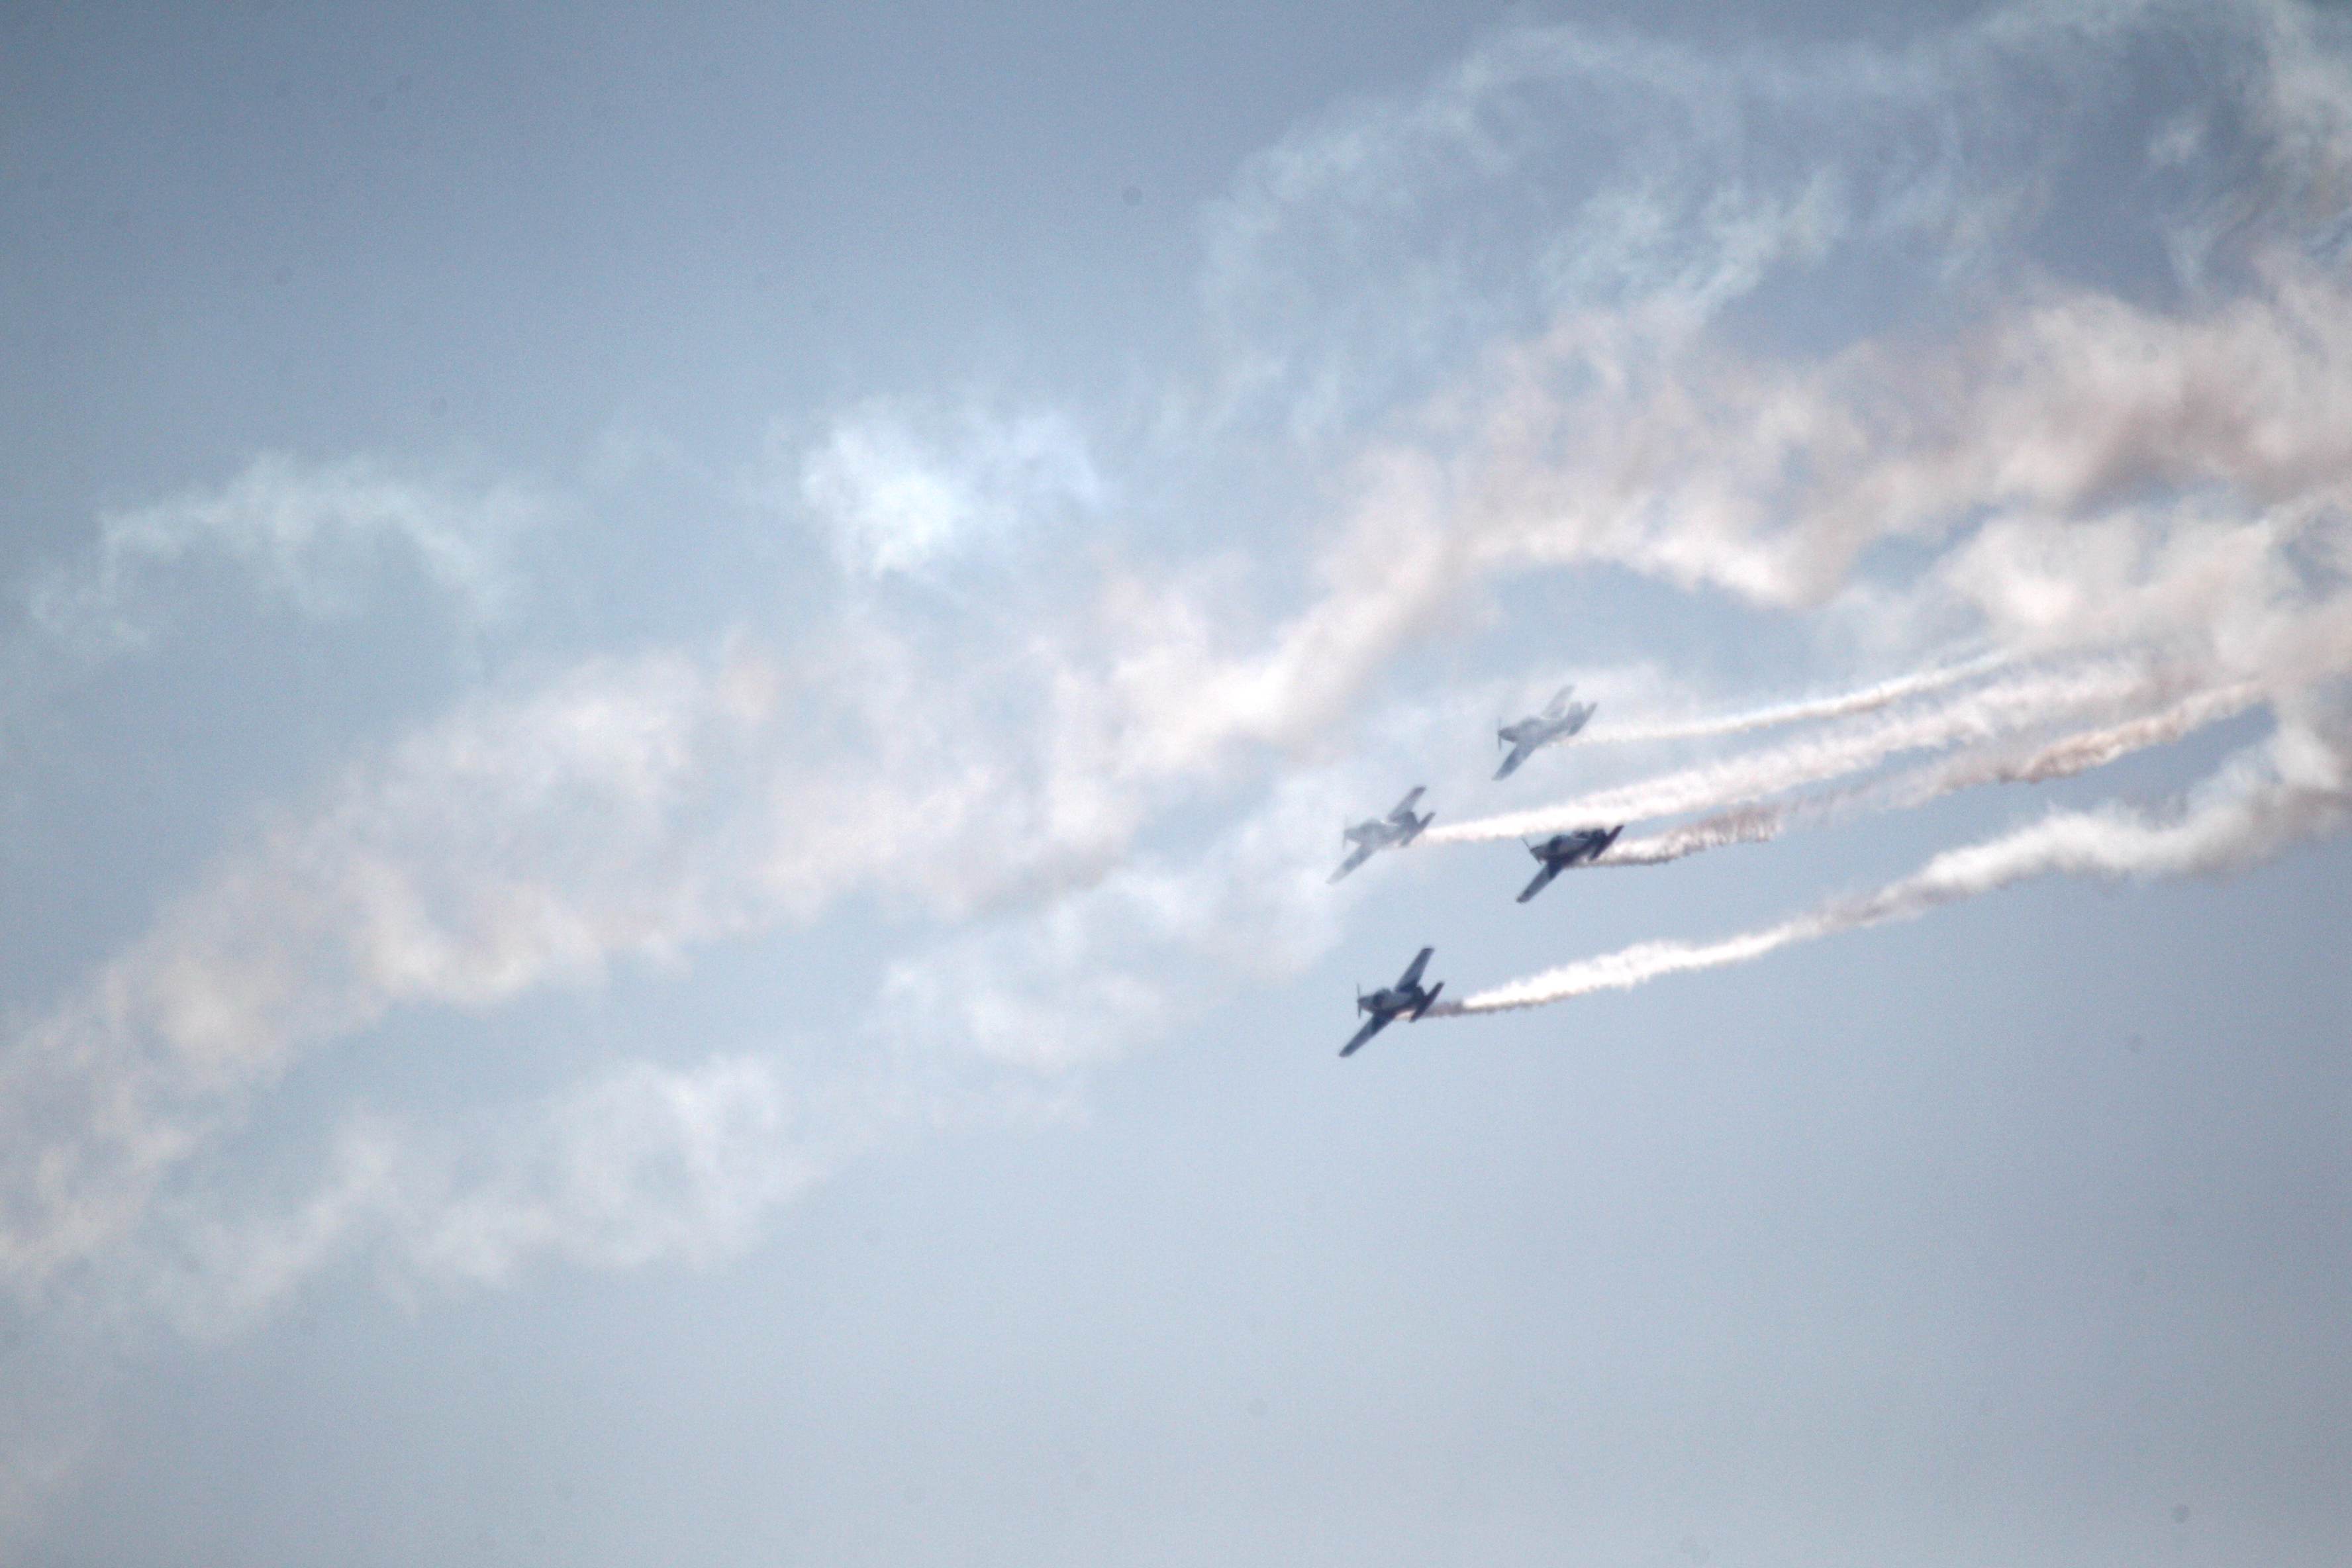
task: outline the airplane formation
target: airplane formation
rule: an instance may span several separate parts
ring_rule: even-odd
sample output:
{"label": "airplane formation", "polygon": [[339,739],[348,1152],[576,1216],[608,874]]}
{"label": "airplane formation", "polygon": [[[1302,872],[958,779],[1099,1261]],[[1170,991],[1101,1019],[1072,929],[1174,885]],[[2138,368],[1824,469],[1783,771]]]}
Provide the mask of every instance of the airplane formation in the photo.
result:
{"label": "airplane formation", "polygon": [[[1558,691],[1540,712],[1497,727],[1497,743],[1510,748],[1494,777],[1498,781],[1512,775],[1537,750],[1574,736],[1590,721],[1597,704],[1572,701],[1573,683]],[[1424,1016],[1444,988],[1443,981],[1424,987],[1421,981],[1434,948],[1423,947],[1393,985],[1357,994],[1357,1010],[1369,1017],[1339,1053],[1343,1058],[1355,1052],[1398,1017],[1415,1021]],[[1434,812],[1414,813],[1426,786],[1414,786],[1388,814],[1343,827],[1342,840],[1350,849],[1327,880],[1336,884],[1382,848],[1411,845],[1434,818]],[[1523,845],[1542,868],[1516,900],[1524,904],[1537,896],[1563,870],[1598,859],[1613,845],[1624,824],[1560,832],[1538,843]]]}

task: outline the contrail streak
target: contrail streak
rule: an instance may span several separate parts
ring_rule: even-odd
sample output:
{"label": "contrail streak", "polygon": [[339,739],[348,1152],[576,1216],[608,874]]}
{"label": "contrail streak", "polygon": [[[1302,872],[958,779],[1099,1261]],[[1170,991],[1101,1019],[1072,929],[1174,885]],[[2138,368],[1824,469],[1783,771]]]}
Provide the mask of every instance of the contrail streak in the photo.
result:
{"label": "contrail streak", "polygon": [[1434,828],[1422,837],[1423,844],[1489,841],[1733,805],[1867,769],[1898,753],[1990,740],[2084,709],[2108,707],[2148,694],[2156,679],[2138,665],[2116,662],[1996,684],[1924,711],[1899,713],[1830,733],[1685,769],[1549,805]]}
{"label": "contrail streak", "polygon": [[1864,896],[1842,899],[1776,924],[1711,942],[1648,942],[1578,962],[1431,1008],[1430,1016],[1460,1016],[1542,1005],[1604,990],[1630,988],[1666,975],[1753,961],[1780,948],[1850,930],[1907,919],[2035,877],[2055,873],[2137,879],[2232,870],[2271,856],[2291,842],[2339,826],[2352,803],[2345,753],[2312,731],[2297,729],[2274,736],[2263,761],[2244,757],[2208,784],[2185,811],[2167,820],[2108,809],[2057,814],[2000,837],[1938,855],[1919,871]]}
{"label": "contrail streak", "polygon": [[2241,683],[2196,694],[2159,712],[2060,740],[2018,763],[1979,763],[1972,770],[1964,759],[1952,766],[1946,788],[1969,787],[1979,783],[2035,783],[2073,776],[2147,747],[2171,742],[2198,729],[2240,713],[2265,700],[2265,690],[2254,683]]}
{"label": "contrail streak", "polygon": [[2242,712],[2264,700],[2263,689],[2249,682],[2195,694],[2158,712],[2066,736],[2020,757],[2013,747],[1975,753],[1916,770],[1895,781],[1853,787],[1780,805],[1750,804],[1668,831],[1620,842],[1590,864],[1602,867],[1658,865],[1727,845],[1770,841],[1793,826],[1838,820],[1865,811],[1909,809],[1959,790],[2002,783],[2036,783],[2074,776],[2143,749],[2177,741],[2192,731]]}
{"label": "contrail streak", "polygon": [[1690,825],[1640,838],[1622,841],[1587,864],[1596,867],[1646,866],[1663,864],[1727,845],[1769,841],[1780,836],[1804,809],[1801,805],[1760,805],[1740,807]]}
{"label": "contrail streak", "polygon": [[1881,709],[1901,700],[1959,684],[2014,662],[2014,655],[1997,651],[1966,661],[1899,677],[1843,694],[1780,703],[1743,712],[1678,721],[1591,728],[1581,738],[1583,744],[1653,742],[1719,737],[1800,722],[1847,717]]}

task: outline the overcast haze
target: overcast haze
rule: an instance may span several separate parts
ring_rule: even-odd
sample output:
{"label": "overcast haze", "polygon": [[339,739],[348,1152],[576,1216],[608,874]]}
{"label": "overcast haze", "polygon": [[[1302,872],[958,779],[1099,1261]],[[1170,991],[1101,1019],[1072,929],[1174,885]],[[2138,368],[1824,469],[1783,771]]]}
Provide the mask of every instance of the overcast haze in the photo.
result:
{"label": "overcast haze", "polygon": [[[268,1563],[2335,1564],[2352,1536],[2352,27],[2298,4],[1142,7],[9,7],[0,47],[0,1561],[63,1568]],[[1423,944],[1444,1001],[1342,1061],[1356,988],[1388,984]],[[1495,730],[1573,681],[1598,716],[1497,783]],[[1341,831],[1421,784],[1435,826],[1334,883]],[[1527,836],[1624,822],[1621,842],[1522,905]]]}

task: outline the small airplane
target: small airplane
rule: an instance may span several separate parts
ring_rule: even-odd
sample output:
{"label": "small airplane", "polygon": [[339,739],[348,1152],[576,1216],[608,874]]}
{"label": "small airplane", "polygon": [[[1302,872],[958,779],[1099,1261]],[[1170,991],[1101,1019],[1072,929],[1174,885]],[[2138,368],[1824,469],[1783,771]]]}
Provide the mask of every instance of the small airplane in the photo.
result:
{"label": "small airplane", "polygon": [[1609,828],[1588,828],[1558,834],[1540,843],[1525,846],[1535,858],[1542,863],[1542,868],[1516,900],[1522,904],[1531,900],[1564,869],[1599,858],[1622,832],[1623,824]]}
{"label": "small airplane", "polygon": [[1598,704],[1569,700],[1575,688],[1572,682],[1555,694],[1541,713],[1497,728],[1498,743],[1512,747],[1494,777],[1498,781],[1513,773],[1536,749],[1575,734],[1589,721]]}
{"label": "small airplane", "polygon": [[1423,989],[1419,981],[1434,950],[1425,946],[1415,957],[1394,986],[1365,994],[1359,990],[1357,1003],[1359,1010],[1371,1016],[1339,1053],[1342,1058],[1349,1056],[1401,1015],[1415,1021],[1423,1016],[1443,989],[1444,982]]}
{"label": "small airplane", "polygon": [[1369,819],[1343,829],[1343,841],[1356,846],[1328,880],[1333,884],[1341,879],[1381,847],[1409,845],[1433,819],[1434,812],[1416,816],[1412,809],[1426,786],[1415,786],[1386,817]]}

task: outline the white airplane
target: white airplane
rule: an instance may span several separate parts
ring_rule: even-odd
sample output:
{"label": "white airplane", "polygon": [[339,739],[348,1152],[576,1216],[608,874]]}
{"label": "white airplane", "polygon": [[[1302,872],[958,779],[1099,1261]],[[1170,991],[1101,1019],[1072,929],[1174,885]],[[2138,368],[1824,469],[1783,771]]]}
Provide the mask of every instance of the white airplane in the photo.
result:
{"label": "white airplane", "polygon": [[1498,781],[1512,774],[1538,748],[1575,734],[1587,723],[1598,706],[1591,702],[1570,702],[1573,682],[1555,694],[1541,713],[1497,728],[1498,743],[1512,747],[1494,777]]}
{"label": "white airplane", "polygon": [[1343,829],[1343,841],[1355,847],[1327,881],[1334,883],[1350,873],[1379,849],[1391,846],[1407,846],[1433,820],[1434,811],[1416,817],[1412,809],[1426,786],[1415,786],[1386,817],[1369,819]]}

